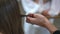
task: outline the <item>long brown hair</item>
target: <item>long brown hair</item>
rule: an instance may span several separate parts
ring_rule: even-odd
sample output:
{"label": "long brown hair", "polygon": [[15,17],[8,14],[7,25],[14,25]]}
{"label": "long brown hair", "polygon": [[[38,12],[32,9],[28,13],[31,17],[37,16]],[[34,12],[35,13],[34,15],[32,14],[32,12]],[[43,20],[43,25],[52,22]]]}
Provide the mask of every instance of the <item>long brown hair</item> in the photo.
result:
{"label": "long brown hair", "polygon": [[19,15],[20,13],[17,0],[0,0],[0,32],[2,32],[4,34],[23,34],[22,25],[21,21],[21,17]]}

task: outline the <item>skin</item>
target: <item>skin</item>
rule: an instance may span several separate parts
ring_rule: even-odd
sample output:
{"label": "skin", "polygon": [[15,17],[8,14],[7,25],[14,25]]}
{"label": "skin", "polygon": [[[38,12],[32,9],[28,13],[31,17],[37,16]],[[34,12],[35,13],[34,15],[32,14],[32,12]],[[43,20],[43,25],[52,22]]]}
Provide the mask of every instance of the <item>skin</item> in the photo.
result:
{"label": "skin", "polygon": [[35,3],[39,4],[39,0],[34,0]]}
{"label": "skin", "polygon": [[48,13],[48,11],[51,9],[46,9],[48,10],[44,10],[42,13],[42,15],[46,16],[50,16]]}
{"label": "skin", "polygon": [[25,20],[29,23],[34,24],[47,28],[51,33],[52,34],[58,29],[52,24],[51,24],[45,16],[38,14],[29,14],[29,17],[28,15],[26,19],[28,20]]}
{"label": "skin", "polygon": [[50,0],[43,0],[44,4],[48,2]]}
{"label": "skin", "polygon": [[[48,0],[43,0],[44,4],[48,2]],[[34,3],[39,3],[39,0],[33,0],[36,2]]]}
{"label": "skin", "polygon": [[[47,18],[47,16],[51,17],[48,13],[48,11],[51,9],[46,9],[48,10],[44,10],[42,13],[42,15],[46,16]],[[43,0],[44,4],[48,2],[50,0]],[[35,0],[36,3],[40,2],[38,1],[40,0]]]}
{"label": "skin", "polygon": [[[42,13],[42,15],[51,17],[48,13],[48,11],[51,9],[46,9],[48,10],[44,10]],[[35,3],[39,4],[39,0],[34,0]],[[48,0],[43,0],[44,4],[48,2]]]}

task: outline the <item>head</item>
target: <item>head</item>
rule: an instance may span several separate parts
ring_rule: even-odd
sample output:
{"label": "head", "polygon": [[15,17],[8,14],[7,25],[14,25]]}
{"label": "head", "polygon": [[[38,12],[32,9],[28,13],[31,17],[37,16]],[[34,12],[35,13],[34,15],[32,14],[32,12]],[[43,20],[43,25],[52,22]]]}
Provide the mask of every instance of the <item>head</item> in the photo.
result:
{"label": "head", "polygon": [[2,32],[2,34],[23,34],[22,25],[21,26],[22,22],[21,24],[21,19],[20,15],[19,17],[20,13],[17,1],[15,0],[0,0],[0,32]]}

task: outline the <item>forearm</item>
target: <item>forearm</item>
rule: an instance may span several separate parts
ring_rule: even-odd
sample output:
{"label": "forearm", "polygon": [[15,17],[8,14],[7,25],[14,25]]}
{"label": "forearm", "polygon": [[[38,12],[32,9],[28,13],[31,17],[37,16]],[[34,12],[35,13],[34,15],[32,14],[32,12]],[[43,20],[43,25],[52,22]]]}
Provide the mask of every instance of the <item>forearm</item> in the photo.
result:
{"label": "forearm", "polygon": [[46,27],[51,33],[52,34],[58,29],[52,24],[48,23],[47,22]]}

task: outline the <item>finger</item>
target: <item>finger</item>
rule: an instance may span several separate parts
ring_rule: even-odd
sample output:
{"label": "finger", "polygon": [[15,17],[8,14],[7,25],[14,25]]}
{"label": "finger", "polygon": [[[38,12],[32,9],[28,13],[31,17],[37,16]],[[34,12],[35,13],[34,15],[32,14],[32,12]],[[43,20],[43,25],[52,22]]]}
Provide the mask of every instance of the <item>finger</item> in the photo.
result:
{"label": "finger", "polygon": [[26,20],[27,23],[33,24],[35,24],[29,21],[31,20]]}
{"label": "finger", "polygon": [[27,20],[25,21],[33,23],[35,19],[35,18],[28,17],[26,18]]}
{"label": "finger", "polygon": [[26,22],[30,23],[30,21],[27,17]]}
{"label": "finger", "polygon": [[28,14],[29,17],[33,17],[34,14],[30,14],[32,13]]}
{"label": "finger", "polygon": [[43,15],[39,14],[29,14],[29,17],[36,18],[45,17]]}
{"label": "finger", "polygon": [[28,14],[28,16],[34,18],[38,16],[37,14]]}
{"label": "finger", "polygon": [[33,17],[37,18],[41,17],[41,14],[34,14]]}

